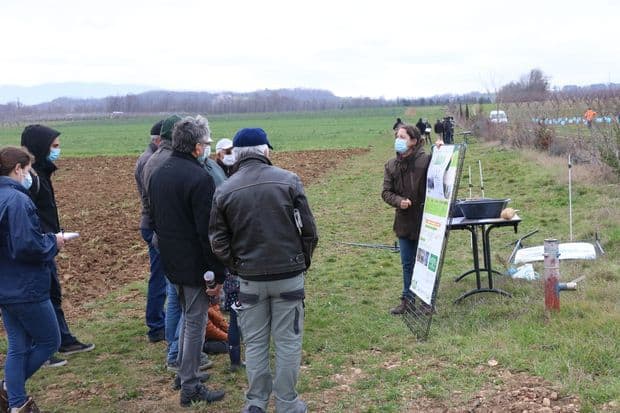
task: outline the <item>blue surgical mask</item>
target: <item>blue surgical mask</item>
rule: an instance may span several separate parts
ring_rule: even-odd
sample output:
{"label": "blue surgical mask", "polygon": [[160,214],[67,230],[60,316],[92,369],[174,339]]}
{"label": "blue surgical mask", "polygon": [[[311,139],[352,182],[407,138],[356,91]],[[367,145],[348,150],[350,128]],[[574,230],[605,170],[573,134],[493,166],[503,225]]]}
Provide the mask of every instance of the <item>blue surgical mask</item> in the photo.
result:
{"label": "blue surgical mask", "polygon": [[404,139],[396,138],[394,144],[394,148],[397,153],[401,153],[401,154],[406,152],[408,148],[407,145],[406,141]]}
{"label": "blue surgical mask", "polygon": [[49,155],[47,157],[48,160],[52,162],[56,161],[59,158],[60,154],[60,148],[51,148],[50,151]]}
{"label": "blue surgical mask", "polygon": [[21,185],[27,190],[29,190],[33,183],[31,174],[28,172],[27,171],[24,177],[21,182]]}

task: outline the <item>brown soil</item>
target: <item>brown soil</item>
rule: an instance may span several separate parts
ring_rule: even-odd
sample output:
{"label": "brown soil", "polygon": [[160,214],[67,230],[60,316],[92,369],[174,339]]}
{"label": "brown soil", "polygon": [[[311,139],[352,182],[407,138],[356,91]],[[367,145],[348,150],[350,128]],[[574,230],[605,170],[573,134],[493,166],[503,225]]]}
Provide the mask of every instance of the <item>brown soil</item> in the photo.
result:
{"label": "brown soil", "polygon": [[[57,258],[63,291],[64,308],[71,319],[83,310],[82,305],[130,282],[148,277],[148,254],[146,245],[141,238],[139,230],[140,204],[133,174],[136,157],[116,157],[112,158],[96,157],[93,158],[67,159],[58,162],[59,169],[54,178],[54,182],[61,222],[65,230],[80,232],[80,238],[66,243],[66,247]],[[335,166],[335,160],[341,161],[365,151],[364,149],[351,150],[322,150],[273,154],[273,164],[298,174],[305,185],[309,185]]]}

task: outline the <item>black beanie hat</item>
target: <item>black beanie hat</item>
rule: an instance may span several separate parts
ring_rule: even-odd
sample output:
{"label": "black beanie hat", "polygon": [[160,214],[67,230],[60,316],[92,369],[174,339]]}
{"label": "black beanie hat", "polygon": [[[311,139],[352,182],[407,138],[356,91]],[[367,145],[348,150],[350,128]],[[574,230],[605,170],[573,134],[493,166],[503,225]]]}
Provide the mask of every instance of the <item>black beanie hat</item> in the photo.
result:
{"label": "black beanie hat", "polygon": [[150,135],[153,136],[159,136],[161,132],[162,125],[164,121],[163,119],[161,120],[160,120],[153,125],[150,131]]}

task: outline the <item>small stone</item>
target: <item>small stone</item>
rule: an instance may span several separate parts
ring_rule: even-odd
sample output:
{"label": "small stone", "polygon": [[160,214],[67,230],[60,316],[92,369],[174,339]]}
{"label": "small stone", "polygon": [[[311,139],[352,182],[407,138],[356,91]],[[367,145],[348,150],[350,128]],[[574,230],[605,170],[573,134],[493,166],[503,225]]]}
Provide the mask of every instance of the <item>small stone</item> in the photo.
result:
{"label": "small stone", "polygon": [[553,413],[553,410],[549,407],[543,407],[539,410],[537,411],[540,413]]}
{"label": "small stone", "polygon": [[489,366],[493,367],[498,365],[498,361],[494,359],[492,359],[487,362]]}
{"label": "small stone", "polygon": [[550,399],[556,401],[554,400],[558,400],[558,393],[556,392],[552,392],[550,395]]}
{"label": "small stone", "polygon": [[543,406],[548,407],[551,405],[550,399],[545,397],[542,402]]}

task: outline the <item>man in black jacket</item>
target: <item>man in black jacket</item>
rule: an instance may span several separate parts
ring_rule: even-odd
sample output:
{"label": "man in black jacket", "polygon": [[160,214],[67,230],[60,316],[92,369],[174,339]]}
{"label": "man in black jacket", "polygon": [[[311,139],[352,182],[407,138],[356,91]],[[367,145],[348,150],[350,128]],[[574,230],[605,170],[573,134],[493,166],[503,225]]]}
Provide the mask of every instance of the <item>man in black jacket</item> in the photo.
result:
{"label": "man in black jacket", "polygon": [[[237,171],[225,182],[217,188],[213,204],[209,236],[214,253],[235,273],[241,278],[238,311],[240,329],[246,344],[246,370],[249,383],[244,412],[265,412],[273,389],[275,394],[276,412],[302,413],[307,410],[306,404],[299,398],[295,388],[300,369],[304,311],[304,276],[318,240],[316,226],[299,177],[291,172],[272,166],[269,157],[269,144],[266,133],[261,128],[245,128],[236,133],[233,141]],[[269,351],[270,335],[275,344],[275,373],[273,380],[269,365]]]}
{"label": "man in black jacket", "polygon": [[[151,176],[148,189],[150,211],[166,276],[177,289],[183,317],[179,346],[180,367],[178,373],[181,384],[180,404],[188,407],[192,402],[221,400],[224,396],[224,391],[209,391],[200,381],[199,369],[209,304],[208,295],[218,297],[225,277],[225,269],[212,252],[208,237],[209,219],[215,186],[212,178],[201,166],[206,153],[205,149],[210,140],[210,133],[206,119],[188,117],[175,123],[172,133],[172,154]],[[208,270],[215,273],[216,286],[207,288],[203,276]]]}
{"label": "man in black jacket", "polygon": [[[52,232],[57,234],[61,231],[54,191],[51,179],[52,174],[58,169],[54,163],[60,155],[60,132],[43,125],[35,124],[26,126],[21,136],[21,145],[27,148],[35,157],[33,168],[37,175],[33,177],[33,183],[30,190],[30,195],[37,208],[37,213],[40,220],[42,233]],[[62,307],[62,294],[57,272],[57,267],[55,261],[50,262],[52,276],[51,281],[50,298],[55,311],[61,335],[61,345],[58,352],[65,355],[94,350],[95,344],[81,343],[69,330]],[[53,357],[46,364],[52,366],[61,366],[67,363],[63,360]]]}

